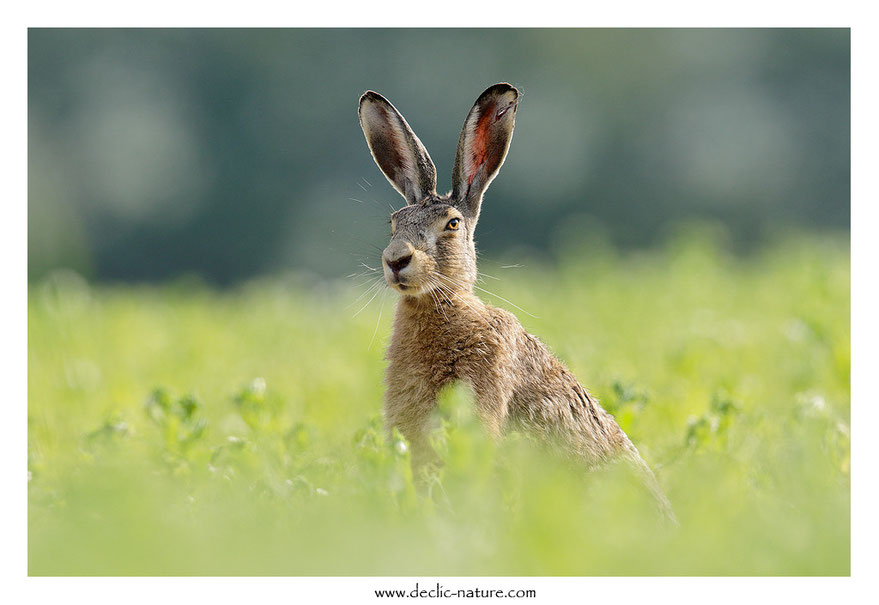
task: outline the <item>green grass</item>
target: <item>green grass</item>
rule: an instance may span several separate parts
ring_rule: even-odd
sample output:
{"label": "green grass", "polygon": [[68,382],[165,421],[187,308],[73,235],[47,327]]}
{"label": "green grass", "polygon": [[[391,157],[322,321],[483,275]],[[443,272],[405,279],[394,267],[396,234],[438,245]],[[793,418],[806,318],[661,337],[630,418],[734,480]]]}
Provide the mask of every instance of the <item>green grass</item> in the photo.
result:
{"label": "green grass", "polygon": [[29,574],[34,575],[786,575],[848,575],[850,571],[850,276],[847,238],[790,236],[751,258],[732,258],[705,236],[676,239],[654,254],[619,256],[608,248],[568,249],[558,267],[482,268],[504,279],[483,284],[538,317],[515,311],[524,324],[554,350],[614,415],[655,470],[682,522],[677,531],[660,524],[647,494],[620,468],[590,474],[519,434],[493,445],[475,423],[466,391],[454,388],[442,397],[436,443],[446,462],[425,498],[415,494],[404,442],[385,442],[380,419],[384,344],[389,336],[393,297],[389,292],[377,330],[379,298],[354,318],[358,291],[349,284],[321,284],[293,278],[260,280],[222,294],[190,282],[158,287],[91,287],[75,275],[60,273],[30,287],[28,323]]}

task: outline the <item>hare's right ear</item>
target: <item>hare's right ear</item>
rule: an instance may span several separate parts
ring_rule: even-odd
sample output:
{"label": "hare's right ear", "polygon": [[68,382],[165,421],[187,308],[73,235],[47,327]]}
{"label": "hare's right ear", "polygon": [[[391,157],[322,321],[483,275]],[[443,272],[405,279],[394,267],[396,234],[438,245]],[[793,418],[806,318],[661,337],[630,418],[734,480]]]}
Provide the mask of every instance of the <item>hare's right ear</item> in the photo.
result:
{"label": "hare's right ear", "polygon": [[453,171],[453,183],[452,198],[466,216],[475,222],[478,218],[483,194],[497,174],[506,156],[513,133],[519,94],[517,89],[506,83],[499,83],[488,88],[481,94],[467,116],[459,140]]}
{"label": "hare's right ear", "polygon": [[416,204],[435,192],[436,184],[436,169],[426,150],[400,113],[381,95],[372,91],[368,91],[361,96],[358,110],[361,126],[374,160],[395,189],[405,198],[408,204]]}

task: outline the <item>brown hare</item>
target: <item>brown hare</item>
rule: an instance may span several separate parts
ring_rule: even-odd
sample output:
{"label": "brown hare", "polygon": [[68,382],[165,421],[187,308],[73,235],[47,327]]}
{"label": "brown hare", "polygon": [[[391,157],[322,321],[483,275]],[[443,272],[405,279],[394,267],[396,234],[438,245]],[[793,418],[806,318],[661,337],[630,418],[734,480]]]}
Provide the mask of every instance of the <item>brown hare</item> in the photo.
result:
{"label": "brown hare", "polygon": [[512,137],[519,96],[517,89],[505,82],[491,86],[480,95],[465,120],[454,163],[451,192],[444,196],[436,193],[436,169],[425,148],[399,112],[382,95],[368,90],[359,100],[360,123],[375,162],[408,204],[391,215],[391,238],[381,257],[386,284],[400,293],[389,349],[384,414],[388,430],[396,426],[409,442],[414,476],[437,457],[429,441],[430,417],[436,406],[438,392],[452,381],[463,381],[473,389],[478,417],[492,436],[499,437],[509,423],[524,427],[544,437],[558,440],[591,468],[616,457],[626,458],[639,470],[668,519],[674,519],[671,509],[647,464],[614,419],[538,339],[525,331],[513,313],[483,303],[472,291],[477,275],[474,235],[483,195],[503,164]]}

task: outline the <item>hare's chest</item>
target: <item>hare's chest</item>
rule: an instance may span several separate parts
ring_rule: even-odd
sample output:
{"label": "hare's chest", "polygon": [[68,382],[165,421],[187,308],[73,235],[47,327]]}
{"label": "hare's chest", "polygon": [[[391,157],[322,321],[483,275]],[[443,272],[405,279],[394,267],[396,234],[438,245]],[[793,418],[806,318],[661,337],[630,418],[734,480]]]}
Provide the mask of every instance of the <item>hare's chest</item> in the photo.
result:
{"label": "hare's chest", "polygon": [[395,366],[411,374],[420,380],[439,385],[459,377],[460,362],[464,353],[449,335],[435,330],[424,330],[415,325],[408,330],[399,325],[394,333],[388,352],[388,359]]}
{"label": "hare's chest", "polygon": [[495,363],[499,344],[481,334],[470,325],[453,321],[431,324],[397,324],[388,351],[388,358],[394,366],[409,372],[420,380],[439,386],[453,380],[469,380],[484,372]]}

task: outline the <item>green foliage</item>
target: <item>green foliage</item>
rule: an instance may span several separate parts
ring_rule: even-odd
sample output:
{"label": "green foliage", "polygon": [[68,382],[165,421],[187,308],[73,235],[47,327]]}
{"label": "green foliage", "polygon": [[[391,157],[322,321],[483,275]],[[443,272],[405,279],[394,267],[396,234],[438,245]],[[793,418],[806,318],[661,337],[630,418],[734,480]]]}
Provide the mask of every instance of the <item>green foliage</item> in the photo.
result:
{"label": "green foliage", "polygon": [[497,444],[486,437],[473,413],[471,395],[465,387],[450,388],[441,397],[433,441],[444,462],[430,471],[422,494],[414,487],[406,441],[395,431],[387,435],[381,417],[383,346],[391,327],[387,308],[379,321],[378,303],[352,318],[350,303],[360,293],[345,283],[307,288],[300,282],[271,278],[224,294],[197,287],[91,287],[73,274],[56,274],[30,291],[28,369],[29,570],[30,574],[515,575],[669,574],[844,575],[850,573],[850,407],[849,260],[846,240],[792,236],[750,259],[734,259],[707,237],[690,235],[652,255],[618,256],[612,249],[564,251],[558,268],[484,269],[504,279],[482,284],[538,316],[517,313],[529,329],[548,344],[617,418],[658,474],[682,523],[677,531],[661,525],[648,493],[626,469],[614,465],[591,474],[525,434],[513,433]]}
{"label": "green foliage", "polygon": [[159,388],[154,391],[147,401],[145,406],[147,415],[152,422],[159,428],[164,440],[165,446],[169,453],[185,456],[187,450],[203,436],[208,422],[196,413],[204,405],[192,394],[177,398],[172,398],[166,390]]}

